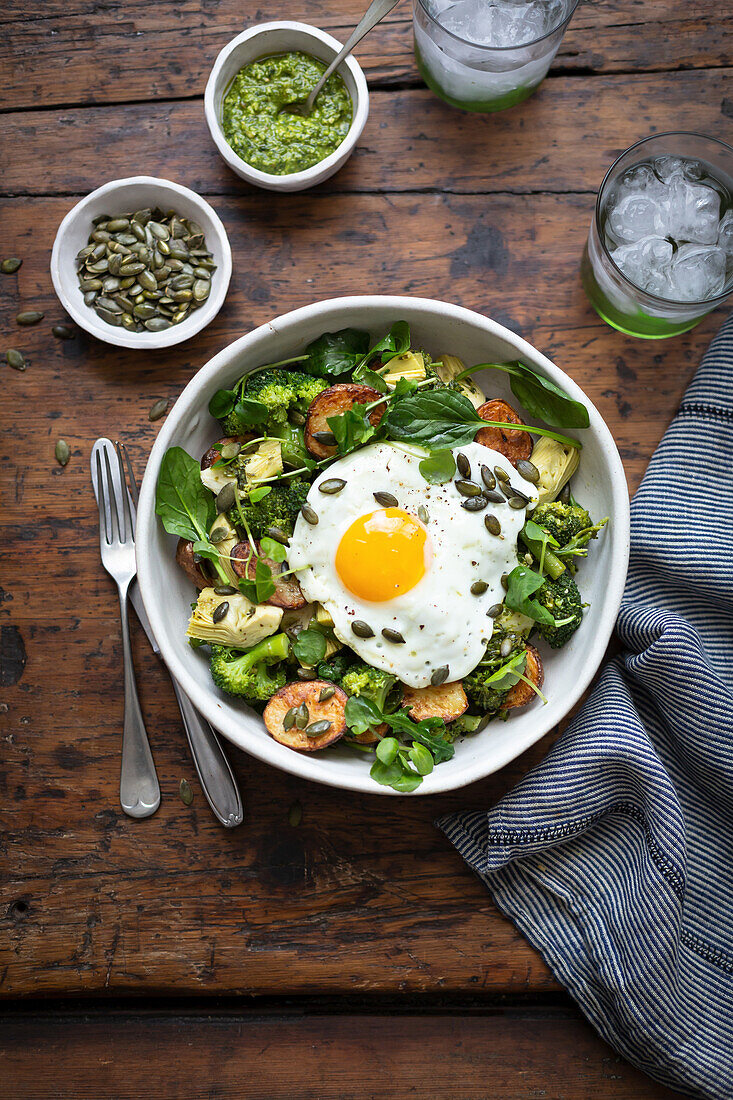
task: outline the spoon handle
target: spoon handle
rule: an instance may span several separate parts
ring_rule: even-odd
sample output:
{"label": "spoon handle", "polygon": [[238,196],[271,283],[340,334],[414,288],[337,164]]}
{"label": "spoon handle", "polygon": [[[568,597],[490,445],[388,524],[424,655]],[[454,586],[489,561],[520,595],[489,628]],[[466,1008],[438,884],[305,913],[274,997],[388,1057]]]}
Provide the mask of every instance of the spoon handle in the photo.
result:
{"label": "spoon handle", "polygon": [[327,80],[344,59],[365,35],[395,7],[401,0],[372,0],[372,2],[339,53],[335,57],[308,97],[306,111],[310,112],[317,97]]}

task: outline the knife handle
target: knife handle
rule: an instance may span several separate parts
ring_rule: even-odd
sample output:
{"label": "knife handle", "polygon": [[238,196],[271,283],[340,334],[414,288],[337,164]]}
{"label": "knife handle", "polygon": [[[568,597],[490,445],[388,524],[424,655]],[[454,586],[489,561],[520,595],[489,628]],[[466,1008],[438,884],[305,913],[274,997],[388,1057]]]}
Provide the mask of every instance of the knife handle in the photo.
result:
{"label": "knife handle", "polygon": [[190,700],[180,688],[175,679],[171,677],[200,785],[214,814],[221,824],[227,828],[233,828],[243,821],[243,806],[239,790],[230,766],[213,728],[194,707]]}

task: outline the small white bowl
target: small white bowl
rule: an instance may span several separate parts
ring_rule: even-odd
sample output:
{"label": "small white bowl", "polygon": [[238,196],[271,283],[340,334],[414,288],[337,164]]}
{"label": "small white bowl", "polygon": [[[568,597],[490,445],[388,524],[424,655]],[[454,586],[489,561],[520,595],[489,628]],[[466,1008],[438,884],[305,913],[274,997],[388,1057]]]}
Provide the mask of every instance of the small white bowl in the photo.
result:
{"label": "small white bowl", "polygon": [[340,169],[351,154],[364,128],[369,112],[369,95],[364,73],[353,56],[349,54],[336,71],[344,81],[351,98],[353,111],[350,129],[340,146],[325,159],[305,170],[287,175],[276,175],[258,170],[239,157],[226,140],[221,125],[223,99],[232,80],[244,66],[262,57],[294,51],[307,53],[328,65],[342,48],[342,44],[323,30],[300,22],[280,21],[257,25],[236,37],[219,53],[207,83],[204,102],[206,120],[212,137],[224,161],[241,178],[264,189],[283,192],[304,190],[326,180]]}
{"label": "small white bowl", "polygon": [[[170,347],[190,338],[209,324],[218,313],[226,296],[232,272],[231,250],[224,226],[212,207],[192,190],[168,180],[145,176],[135,176],[112,181],[93,191],[71,209],[60,224],[53,246],[51,261],[51,275],[55,291],[64,308],[79,326],[100,340],[115,346],[149,350]],[[210,298],[181,322],[161,332],[134,332],[107,324],[84,301],[78,283],[75,256],[86,245],[93,228],[92,219],[101,214],[120,215],[125,212],[157,206],[164,210],[173,209],[181,216],[194,219],[204,231],[206,246],[211,252],[217,267],[212,276]]]}
{"label": "small white bowl", "polygon": [[[260,715],[218,690],[212,682],[206,656],[188,645],[185,634],[194,590],[175,560],[176,538],[165,532],[155,513],[155,491],[161,460],[168,447],[179,446],[198,458],[221,432],[207,411],[212,394],[258,365],[298,355],[316,336],[350,326],[367,330],[376,341],[397,318],[408,321],[414,344],[437,354],[450,351],[468,364],[522,360],[588,407],[591,426],[581,433],[584,451],[572,490],[595,518],[612,517],[581,571],[581,592],[589,604],[581,628],[561,651],[542,648],[548,706],[536,702],[457,744],[455,757],[429,774],[415,794],[426,795],[456,789],[483,778],[521,754],[557,724],[581,698],[603,658],[617,616],[624,587],[629,553],[629,500],[625,474],[611,433],[597,410],[574,381],[527,342],[489,318],[451,304],[412,297],[362,296],[318,302],[277,318],[236,340],[207,363],[189,382],[168,415],[152,449],[140,493],[136,534],[138,576],[144,604],[165,662],[198,709],[234,744],[260,759],[295,775],[347,790],[395,797],[397,793],[372,781],[366,760],[336,747],[324,753],[302,754],[275,742],[266,731]],[[477,371],[476,378],[487,396],[515,401],[504,374]]]}

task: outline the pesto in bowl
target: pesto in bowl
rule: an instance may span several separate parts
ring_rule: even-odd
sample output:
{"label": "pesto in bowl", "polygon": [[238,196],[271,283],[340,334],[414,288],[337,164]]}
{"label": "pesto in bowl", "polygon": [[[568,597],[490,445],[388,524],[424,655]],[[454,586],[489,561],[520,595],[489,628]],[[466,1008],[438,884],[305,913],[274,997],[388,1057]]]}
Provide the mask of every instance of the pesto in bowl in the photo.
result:
{"label": "pesto in bowl", "polygon": [[227,142],[238,156],[253,168],[274,175],[287,175],[300,172],[322,161],[337,149],[348,133],[352,120],[352,102],[342,78],[336,73],[331,76],[318,96],[310,116],[306,118],[280,111],[283,106],[306,98],[327,67],[310,55],[296,51],[257,59],[240,70],[228,88],[222,104],[222,129]]}

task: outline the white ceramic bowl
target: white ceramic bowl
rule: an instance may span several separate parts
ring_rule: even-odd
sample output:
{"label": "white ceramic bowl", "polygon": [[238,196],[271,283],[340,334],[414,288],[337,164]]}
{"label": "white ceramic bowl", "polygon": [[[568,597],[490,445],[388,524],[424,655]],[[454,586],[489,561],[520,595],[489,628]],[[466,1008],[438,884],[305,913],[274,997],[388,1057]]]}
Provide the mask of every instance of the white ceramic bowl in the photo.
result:
{"label": "white ceramic bowl", "polygon": [[262,188],[275,191],[288,192],[303,190],[322,182],[338,171],[350,156],[364,128],[369,112],[369,94],[363,71],[353,56],[349,54],[336,71],[344,81],[352,101],[353,113],[351,126],[341,145],[329,156],[306,170],[281,176],[261,171],[251,166],[236,154],[225,138],[221,124],[223,98],[232,80],[244,66],[262,57],[294,51],[301,51],[329,64],[342,47],[341,43],[321,29],[300,22],[280,21],[257,25],[237,36],[219,53],[207,83],[204,103],[206,120],[212,137],[223,159],[232,170],[243,179]]}
{"label": "white ceramic bowl", "polygon": [[[544,650],[546,707],[537,700],[505,721],[491,723],[484,731],[457,744],[454,759],[436,767],[415,793],[428,794],[456,789],[490,774],[520,754],[558,724],[585,691],[601,661],[615,623],[626,577],[629,543],[629,503],[625,475],[613,438],[597,410],[574,382],[532,346],[496,322],[461,307],[419,298],[367,296],[327,300],[286,314],[240,338],[206,364],[187,385],[165,421],[151,453],[140,494],[137,533],[139,582],[145,606],[166,663],[200,711],[232,742],[253,755],[291,773],[337,787],[377,794],[396,793],[371,781],[367,760],[343,747],[311,755],[299,754],[271,740],[258,714],[219,692],[211,681],[205,652],[194,651],[184,638],[193,590],[174,560],[176,539],[166,533],[154,514],[155,485],[164,451],[177,444],[198,458],[220,432],[206,408],[216,389],[227,387],[250,368],[298,354],[319,334],[351,326],[368,330],[377,340],[397,318],[409,322],[414,343],[436,354],[451,352],[468,363],[522,359],[589,407],[590,427],[581,433],[583,449],[580,467],[573,480],[573,494],[597,517],[612,517],[581,570],[583,597],[590,602],[581,627],[562,651]],[[506,376],[495,371],[476,374],[486,394],[514,400],[505,382]]]}
{"label": "white ceramic bowl", "polygon": [[[55,291],[66,311],[79,326],[100,340],[115,346],[150,350],[170,347],[188,339],[208,325],[218,313],[226,297],[232,270],[231,250],[224,226],[212,207],[192,190],[168,180],[145,176],[136,176],[112,181],[93,191],[71,209],[60,224],[54,243],[51,260],[51,275]],[[154,206],[177,211],[179,215],[193,219],[204,229],[206,246],[212,252],[217,268],[212,277],[210,296],[202,306],[190,313],[184,321],[159,333],[149,332],[137,333],[107,324],[84,301],[79,288],[75,260],[77,253],[87,244],[94,217],[103,213],[114,215]]]}

